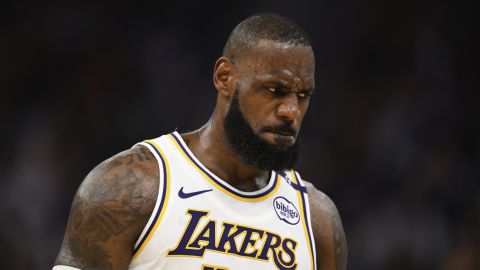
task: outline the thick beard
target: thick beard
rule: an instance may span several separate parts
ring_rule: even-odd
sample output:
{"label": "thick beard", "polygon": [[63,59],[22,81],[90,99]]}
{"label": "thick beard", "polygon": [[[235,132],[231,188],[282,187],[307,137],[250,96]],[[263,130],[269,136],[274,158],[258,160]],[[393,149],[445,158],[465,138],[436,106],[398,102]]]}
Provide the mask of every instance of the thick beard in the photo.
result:
{"label": "thick beard", "polygon": [[[271,145],[256,134],[245,119],[240,109],[238,94],[238,90],[236,90],[223,124],[225,133],[228,141],[240,159],[248,165],[255,167],[262,170],[270,170],[279,171],[293,168],[298,159],[299,145],[299,140],[298,135],[294,144],[290,146],[279,146]],[[290,125],[286,124],[281,126],[267,127],[271,131],[277,130],[288,131],[294,132]]]}

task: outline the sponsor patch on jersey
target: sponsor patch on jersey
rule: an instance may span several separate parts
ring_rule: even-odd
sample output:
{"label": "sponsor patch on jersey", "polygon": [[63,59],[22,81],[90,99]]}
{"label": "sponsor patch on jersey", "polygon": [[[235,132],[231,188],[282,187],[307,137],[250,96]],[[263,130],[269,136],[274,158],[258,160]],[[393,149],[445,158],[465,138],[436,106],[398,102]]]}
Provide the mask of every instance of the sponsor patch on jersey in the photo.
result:
{"label": "sponsor patch on jersey", "polygon": [[275,198],[273,202],[273,206],[279,219],[291,225],[297,225],[300,219],[300,216],[298,211],[294,204],[287,199],[285,198],[280,196],[280,197]]}

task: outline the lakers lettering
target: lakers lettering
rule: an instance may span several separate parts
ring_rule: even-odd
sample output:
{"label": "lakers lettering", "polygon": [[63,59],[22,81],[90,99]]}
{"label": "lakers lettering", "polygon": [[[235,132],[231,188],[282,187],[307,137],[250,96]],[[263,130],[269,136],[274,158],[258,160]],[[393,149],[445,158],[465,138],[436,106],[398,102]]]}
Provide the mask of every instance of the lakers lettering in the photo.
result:
{"label": "lakers lettering", "polygon": [[221,225],[222,229],[217,231],[217,221],[212,219],[205,220],[210,212],[190,209],[185,214],[190,215],[190,219],[175,249],[169,251],[167,256],[181,256],[202,257],[206,251],[212,251],[265,261],[272,261],[279,270],[296,269],[297,265],[295,254],[297,243],[294,239],[284,238],[275,233],[260,229],[231,223],[223,222]]}

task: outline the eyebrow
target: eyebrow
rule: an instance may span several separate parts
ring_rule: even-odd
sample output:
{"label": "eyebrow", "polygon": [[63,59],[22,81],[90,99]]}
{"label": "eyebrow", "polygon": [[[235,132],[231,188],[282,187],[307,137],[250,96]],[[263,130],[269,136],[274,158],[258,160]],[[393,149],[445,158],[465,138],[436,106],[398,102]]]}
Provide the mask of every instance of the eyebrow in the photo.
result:
{"label": "eyebrow", "polygon": [[[266,83],[270,83],[282,86],[285,87],[287,87],[291,84],[284,80],[280,80],[276,79],[278,80],[274,80]],[[308,87],[308,88],[301,89],[301,90],[297,92],[308,92],[310,94],[316,91],[315,90],[314,86],[313,88]]]}
{"label": "eyebrow", "polygon": [[265,83],[270,83],[280,85],[286,87],[287,87],[291,84],[287,81],[285,80],[274,79],[276,80],[269,81]]}

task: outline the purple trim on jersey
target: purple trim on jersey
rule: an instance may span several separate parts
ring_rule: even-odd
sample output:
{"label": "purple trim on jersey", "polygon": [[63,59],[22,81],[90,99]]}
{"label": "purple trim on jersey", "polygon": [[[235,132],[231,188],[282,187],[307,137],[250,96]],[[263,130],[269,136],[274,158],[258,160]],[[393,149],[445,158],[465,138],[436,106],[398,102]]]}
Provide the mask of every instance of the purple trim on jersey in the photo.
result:
{"label": "purple trim on jersey", "polygon": [[[306,203],[304,202],[306,201],[304,196],[306,192],[305,193],[300,191],[301,197],[302,198],[303,210],[306,223],[307,232],[310,239],[309,240],[311,253],[315,258],[312,258],[312,263],[315,264],[316,258],[316,255],[313,248],[314,240],[310,231],[310,220],[308,219]],[[294,176],[298,185],[303,187],[300,183],[299,177],[298,177],[296,172],[294,172]],[[314,265],[314,269],[316,269],[316,267],[318,266]],[[306,190],[306,187],[304,187],[305,189]]]}
{"label": "purple trim on jersey", "polygon": [[148,229],[136,248],[135,247],[133,251],[133,255],[136,253],[143,244],[146,239],[155,225],[161,212],[162,212],[165,199],[166,195],[167,185],[168,185],[167,180],[167,171],[165,165],[165,161],[163,157],[154,145],[148,142],[145,142],[153,148],[160,158],[162,162],[163,176],[163,184],[164,182],[161,200],[159,207],[156,212],[153,220]]}
{"label": "purple trim on jersey", "polygon": [[307,193],[306,187],[303,186],[298,183],[298,184],[293,181],[289,179],[284,171],[281,171],[284,173],[276,172],[281,175],[282,175],[286,182],[292,187],[296,190],[301,192],[303,193]]}
{"label": "purple trim on jersey", "polygon": [[278,183],[277,182],[277,176],[276,172],[272,171],[270,172],[275,175],[273,175],[274,182],[272,186],[267,190],[259,194],[253,195],[247,195],[241,194],[233,190],[229,187],[218,181],[215,178],[210,172],[206,170],[191,156],[189,152],[184,146],[182,142],[175,134],[176,133],[171,133],[172,137],[176,140],[178,144],[191,161],[203,172],[211,179],[217,184],[226,190],[232,193],[237,196],[244,198],[252,199],[253,198],[259,198],[264,196],[274,190]]}

